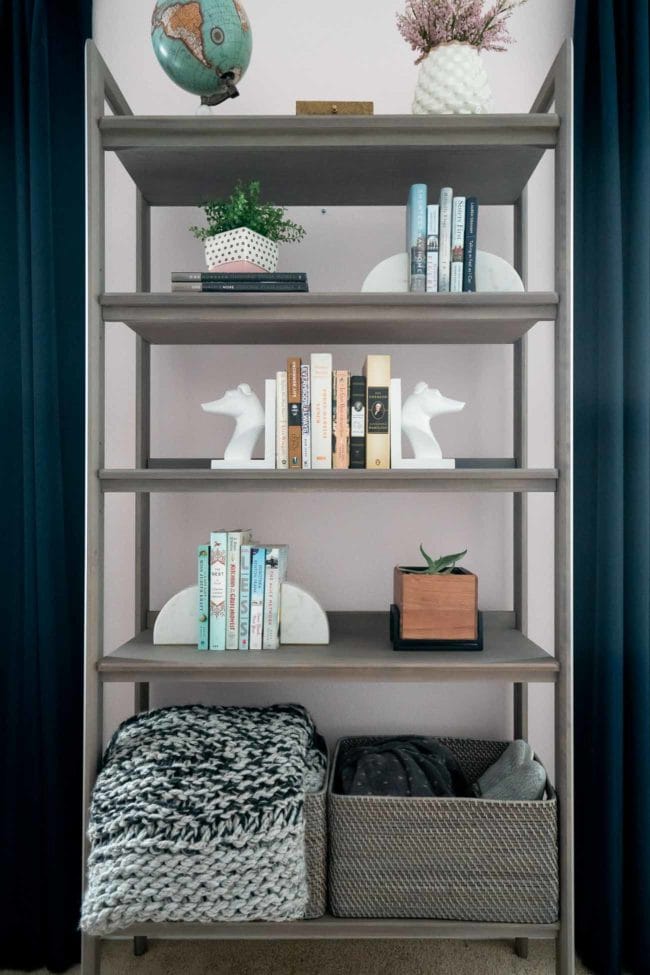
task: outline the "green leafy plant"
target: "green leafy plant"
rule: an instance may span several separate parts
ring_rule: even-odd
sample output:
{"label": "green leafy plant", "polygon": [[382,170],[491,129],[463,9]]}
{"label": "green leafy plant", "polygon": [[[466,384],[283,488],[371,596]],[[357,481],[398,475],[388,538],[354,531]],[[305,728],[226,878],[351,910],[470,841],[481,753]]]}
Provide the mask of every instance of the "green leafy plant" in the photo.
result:
{"label": "green leafy plant", "polygon": [[410,574],[450,574],[456,566],[456,563],[462,559],[467,553],[467,549],[459,553],[444,556],[434,559],[429,555],[425,551],[422,544],[420,544],[420,551],[427,564],[421,567],[409,567],[401,566],[400,570],[405,573]]}
{"label": "green leafy plant", "polygon": [[246,185],[238,181],[231,196],[224,200],[209,201],[201,206],[207,218],[207,227],[194,226],[189,229],[198,239],[202,240],[230,230],[246,227],[275,242],[291,243],[301,240],[305,234],[304,228],[285,217],[286,209],[260,201],[260,181],[252,181]]}

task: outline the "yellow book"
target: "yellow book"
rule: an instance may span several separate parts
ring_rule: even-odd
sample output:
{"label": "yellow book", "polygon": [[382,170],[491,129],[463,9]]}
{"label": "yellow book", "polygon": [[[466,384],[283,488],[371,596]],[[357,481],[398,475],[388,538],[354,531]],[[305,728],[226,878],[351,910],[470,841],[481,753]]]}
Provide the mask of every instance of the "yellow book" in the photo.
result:
{"label": "yellow book", "polygon": [[390,469],[390,449],[389,394],[391,374],[390,363],[391,359],[390,355],[367,355],[364,371],[367,383],[366,434],[366,469]]}

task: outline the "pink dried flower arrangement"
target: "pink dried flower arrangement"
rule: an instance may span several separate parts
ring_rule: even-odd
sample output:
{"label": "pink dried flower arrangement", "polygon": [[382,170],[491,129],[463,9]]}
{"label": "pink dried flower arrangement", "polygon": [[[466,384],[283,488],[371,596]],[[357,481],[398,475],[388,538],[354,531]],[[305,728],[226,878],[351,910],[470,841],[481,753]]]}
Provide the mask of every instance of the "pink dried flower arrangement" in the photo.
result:
{"label": "pink dried flower arrangement", "polygon": [[479,50],[504,51],[512,41],[508,29],[507,22],[515,9],[527,0],[496,0],[488,10],[484,11],[484,0],[407,0],[405,12],[397,15],[398,29],[413,50],[420,53],[415,63],[421,62],[436,46],[454,41],[471,45]]}

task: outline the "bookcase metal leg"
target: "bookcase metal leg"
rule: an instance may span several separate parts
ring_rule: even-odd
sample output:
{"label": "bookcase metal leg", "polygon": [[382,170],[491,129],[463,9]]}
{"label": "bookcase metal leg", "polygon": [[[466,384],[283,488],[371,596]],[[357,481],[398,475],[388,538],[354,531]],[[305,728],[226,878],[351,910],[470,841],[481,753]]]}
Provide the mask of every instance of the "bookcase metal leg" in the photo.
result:
{"label": "bookcase metal leg", "polygon": [[514,720],[513,724],[514,738],[528,740],[528,684],[522,683],[515,683],[513,689],[513,706]]}
{"label": "bookcase metal leg", "polygon": [[148,940],[146,936],[135,936],[133,939],[133,952],[134,956],[139,957],[143,956],[148,951]]}
{"label": "bookcase metal leg", "polygon": [[529,955],[529,939],[525,938],[516,938],[515,941],[515,954],[519,957],[523,959],[528,959]]}
{"label": "bookcase metal leg", "polygon": [[134,710],[136,714],[138,714],[149,710],[150,694],[150,686],[148,682],[146,683],[138,683],[134,684]]}
{"label": "bookcase metal leg", "polygon": [[101,939],[83,934],[81,942],[81,962],[80,971],[81,975],[100,975],[101,961]]}

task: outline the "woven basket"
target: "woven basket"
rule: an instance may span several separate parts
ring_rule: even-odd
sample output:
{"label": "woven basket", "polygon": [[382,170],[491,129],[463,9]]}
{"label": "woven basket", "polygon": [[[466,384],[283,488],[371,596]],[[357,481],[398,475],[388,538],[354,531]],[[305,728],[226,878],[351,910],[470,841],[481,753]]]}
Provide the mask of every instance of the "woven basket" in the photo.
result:
{"label": "woven basket", "polygon": [[[328,793],[329,837],[329,896],[331,913],[338,917],[410,918],[517,923],[552,923],[558,918],[557,798],[548,780],[543,801],[509,801],[451,798],[398,798],[347,796],[338,793],[337,771],[340,758],[351,745],[377,743],[382,738],[349,738],[338,741]],[[455,754],[469,781],[475,781],[505,750],[507,742],[439,738]]]}
{"label": "woven basket", "polygon": [[[305,819],[305,851],[309,899],[304,918],[309,919],[319,918],[326,912],[327,900],[327,798],[326,791],[330,773],[329,760],[328,762],[324,788],[319,793],[308,793],[305,797],[304,811]],[[325,742],[319,737],[322,747],[329,759]]]}

